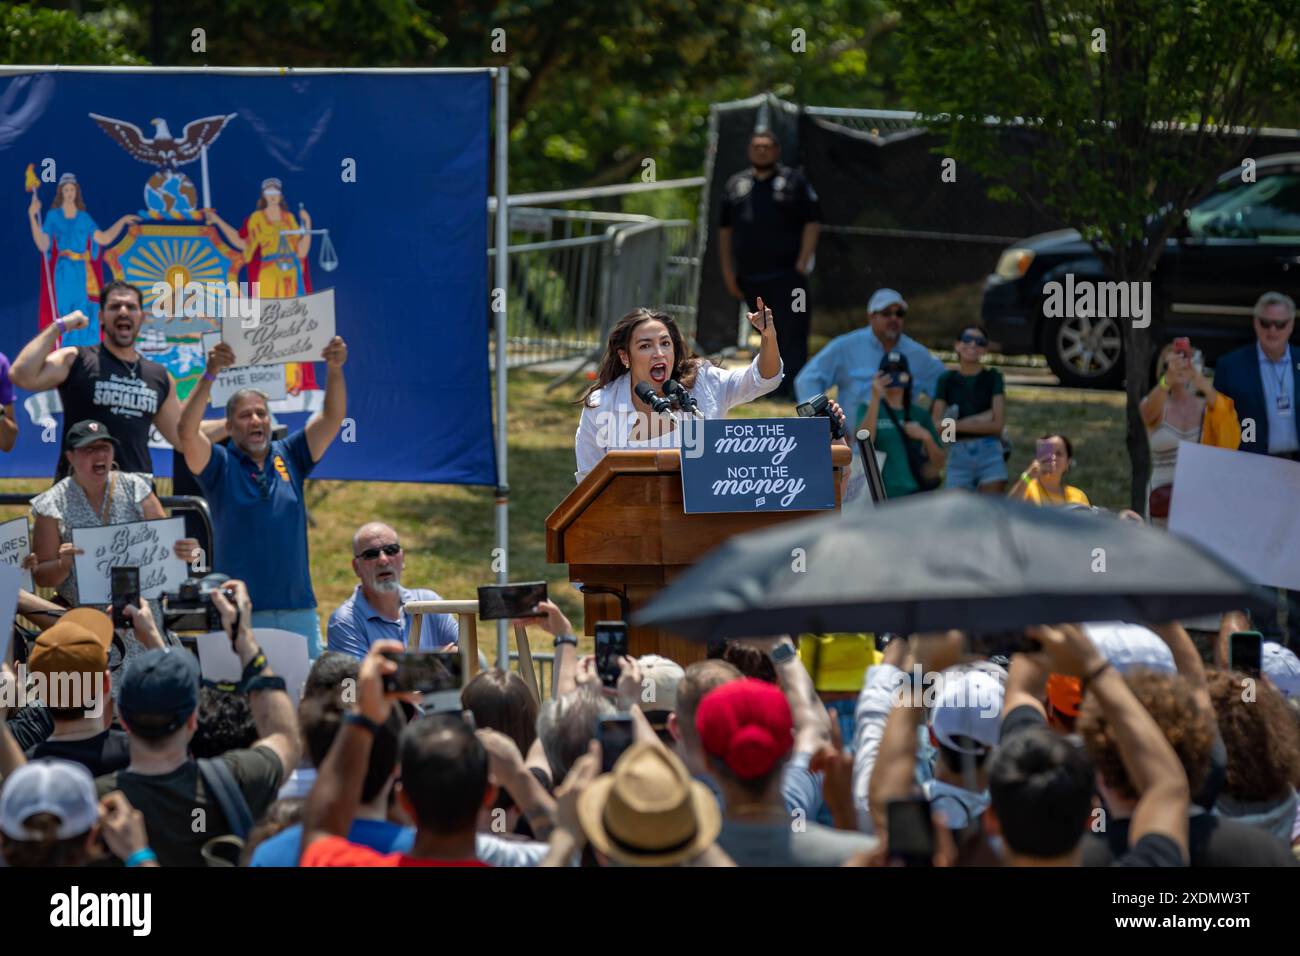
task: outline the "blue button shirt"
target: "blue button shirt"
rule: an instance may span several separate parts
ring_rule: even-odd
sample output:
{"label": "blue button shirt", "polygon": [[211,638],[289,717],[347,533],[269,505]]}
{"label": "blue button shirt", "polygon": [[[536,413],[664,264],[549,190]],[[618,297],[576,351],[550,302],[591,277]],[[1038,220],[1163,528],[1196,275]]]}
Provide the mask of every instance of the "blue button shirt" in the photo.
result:
{"label": "blue button shirt", "polygon": [[[366,655],[371,644],[382,639],[397,640],[405,645],[412,625],[413,614],[404,611],[400,622],[387,618],[373,608],[358,585],[351,596],[331,614],[327,629],[328,649],[361,658]],[[458,641],[458,628],[455,616],[448,614],[424,615],[419,650],[429,651]],[[415,601],[442,600],[437,593],[429,589],[409,589],[402,587],[399,591],[402,605]]]}
{"label": "blue button shirt", "polygon": [[[834,338],[806,364],[795,379],[796,400],[802,402],[819,393],[826,392],[833,384],[838,387],[837,401],[847,416],[852,417],[856,409],[870,401],[872,379],[877,374],[886,351],[870,326]],[[905,335],[901,335],[895,349],[907,359],[913,380],[913,398],[923,392],[932,397],[936,394],[938,379],[946,370],[945,366],[922,345]],[[856,425],[851,419],[848,424],[851,433]]]}
{"label": "blue button shirt", "polygon": [[[353,819],[347,840],[384,854],[409,850],[412,843],[412,832],[396,823],[381,820]],[[302,824],[294,824],[262,842],[255,849],[249,862],[251,867],[297,867],[302,847]]]}
{"label": "blue button shirt", "polygon": [[[1282,358],[1275,362],[1267,357],[1257,341],[1257,354],[1268,422],[1268,454],[1280,454],[1300,450],[1300,443],[1297,439],[1296,413],[1297,414],[1291,351],[1288,347]],[[1285,397],[1289,410],[1286,414],[1278,410],[1278,395]]]}
{"label": "blue button shirt", "polygon": [[254,610],[316,608],[310,576],[303,482],[315,466],[304,429],[272,442],[262,470],[232,442],[229,447],[214,445],[209,463],[196,478],[208,501],[214,525],[214,570],[246,582]]}

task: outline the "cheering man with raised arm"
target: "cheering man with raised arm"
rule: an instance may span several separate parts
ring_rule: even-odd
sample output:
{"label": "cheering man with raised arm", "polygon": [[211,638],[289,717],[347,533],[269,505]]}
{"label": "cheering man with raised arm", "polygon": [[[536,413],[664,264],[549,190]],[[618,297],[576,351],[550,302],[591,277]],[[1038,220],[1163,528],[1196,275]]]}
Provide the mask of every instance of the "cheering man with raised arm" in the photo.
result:
{"label": "cheering man with raised arm", "polygon": [[[58,337],[86,327],[91,320],[80,310],[54,320],[23,348],[8,371],[13,384],[34,393],[57,388],[64,413],[64,425],[92,419],[105,424],[120,443],[118,461],[122,472],[154,473],[149,447],[150,426],[156,426],[164,439],[176,447],[180,406],[166,367],[141,355],[135,348],[145,319],[141,290],[123,281],[106,283],[100,295],[101,344],[55,348]],[[203,426],[209,438],[221,440],[221,424],[216,422]],[[67,475],[66,456],[59,454],[56,480]],[[58,447],[63,448],[62,434]]]}
{"label": "cheering man with raised arm", "polygon": [[321,654],[320,626],[310,577],[303,484],[336,436],[346,415],[346,391],[343,370],[348,351],[343,339],[335,335],[321,353],[328,368],[323,408],[311,416],[305,427],[276,442],[271,439],[271,418],[266,393],[253,389],[240,389],[226,403],[226,425],[231,437],[230,448],[212,444],[199,428],[216,373],[234,364],[234,350],[222,341],[209,352],[205,372],[188,398],[180,417],[179,446],[211,507],[214,531],[213,569],[246,582],[254,605],[253,626],[279,628],[304,635],[312,660]]}

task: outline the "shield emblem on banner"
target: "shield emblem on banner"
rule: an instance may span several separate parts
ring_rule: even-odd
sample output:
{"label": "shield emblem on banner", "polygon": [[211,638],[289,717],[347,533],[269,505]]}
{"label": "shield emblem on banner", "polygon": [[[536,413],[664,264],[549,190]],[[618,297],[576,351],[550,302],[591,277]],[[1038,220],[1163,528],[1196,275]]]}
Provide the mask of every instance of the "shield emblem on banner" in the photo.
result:
{"label": "shield emblem on banner", "polygon": [[159,316],[160,310],[170,311],[172,296],[170,291],[165,294],[163,303],[158,302],[157,284],[164,284],[169,290],[195,283],[202,285],[235,282],[244,262],[241,253],[225,243],[214,226],[142,223],[130,227],[127,236],[103,255],[116,278],[134,285],[142,291],[146,324],[168,336],[182,334],[190,335],[218,329],[214,316],[186,317],[182,315]]}

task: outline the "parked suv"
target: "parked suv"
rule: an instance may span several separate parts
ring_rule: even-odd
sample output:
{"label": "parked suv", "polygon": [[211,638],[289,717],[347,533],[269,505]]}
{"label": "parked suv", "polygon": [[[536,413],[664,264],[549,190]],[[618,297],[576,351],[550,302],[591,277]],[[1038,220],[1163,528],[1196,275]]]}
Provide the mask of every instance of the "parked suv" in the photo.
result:
{"label": "parked suv", "polygon": [[[1184,213],[1184,221],[1170,239],[1152,275],[1151,331],[1157,345],[1177,336],[1190,336],[1211,367],[1219,356],[1253,339],[1252,306],[1261,293],[1275,289],[1300,300],[1300,152],[1258,159],[1253,183],[1244,181],[1241,166],[1223,174],[1208,197]],[[1101,282],[1109,280],[1091,247],[1073,229],[1035,235],[1005,250],[985,285],[981,314],[993,340],[1007,353],[1041,353],[1064,385],[1102,388],[1119,386],[1123,380],[1122,338],[1119,318],[1069,315],[1051,318],[1044,315],[1044,285],[1073,273],[1074,281]]]}

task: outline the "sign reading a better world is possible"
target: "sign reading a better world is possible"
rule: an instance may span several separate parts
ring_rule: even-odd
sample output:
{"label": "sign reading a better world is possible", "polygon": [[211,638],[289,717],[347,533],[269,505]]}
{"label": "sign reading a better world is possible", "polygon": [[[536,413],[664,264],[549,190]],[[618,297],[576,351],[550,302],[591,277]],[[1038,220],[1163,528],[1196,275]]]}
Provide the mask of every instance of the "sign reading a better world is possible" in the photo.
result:
{"label": "sign reading a better world is possible", "polygon": [[831,459],[829,420],[825,418],[781,418],[773,419],[684,421],[682,468],[684,512],[693,513],[756,511],[806,511],[834,509],[835,493]]}

